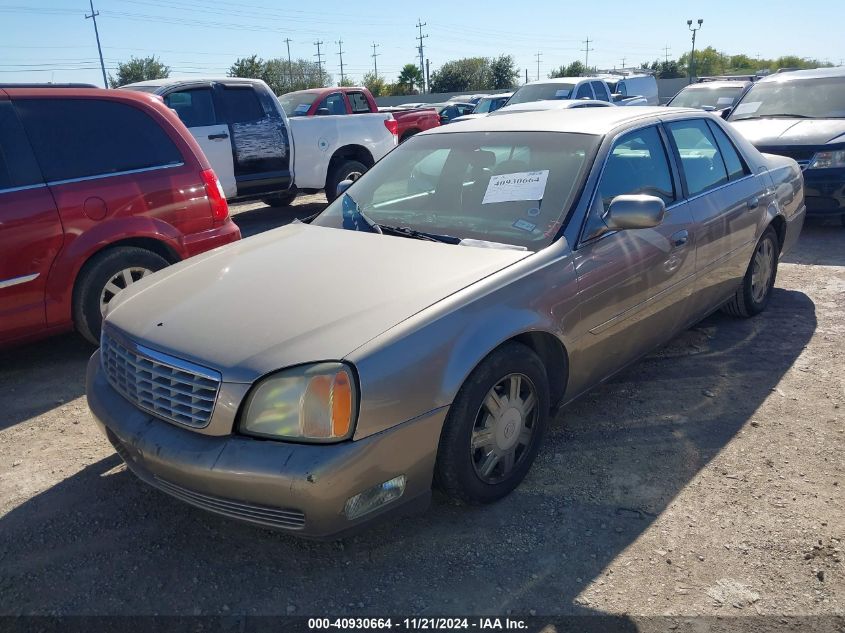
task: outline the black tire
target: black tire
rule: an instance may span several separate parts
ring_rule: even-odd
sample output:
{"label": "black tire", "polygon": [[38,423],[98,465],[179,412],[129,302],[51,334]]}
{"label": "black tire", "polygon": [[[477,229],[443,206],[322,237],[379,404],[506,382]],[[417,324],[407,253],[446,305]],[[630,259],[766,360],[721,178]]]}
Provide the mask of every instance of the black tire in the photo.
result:
{"label": "black tire", "polygon": [[[74,287],[73,300],[73,318],[76,329],[84,338],[95,345],[99,344],[102,321],[101,308],[101,297],[111,298],[111,292],[106,290],[106,285],[122,271],[135,268],[154,272],[169,265],[168,261],[154,252],[136,247],[114,247],[98,253],[85,264],[80,272]],[[134,278],[144,274],[139,270],[132,272],[130,276]]]}
{"label": "black tire", "polygon": [[[545,369],[539,357],[524,345],[510,341],[492,352],[468,377],[455,398],[445,422],[439,443],[435,469],[435,484],[452,498],[473,505],[491,503],[505,496],[518,486],[530,469],[542,442],[549,414],[549,387]],[[504,379],[514,373],[528,379],[537,397],[531,413],[532,430],[528,443],[520,450],[521,442],[517,441],[512,469],[495,481],[485,481],[478,470],[477,459],[482,461],[501,447],[492,443],[499,441],[500,434],[491,431],[490,453],[484,448],[471,449],[474,432],[478,432],[482,417],[489,415],[483,408],[488,394]],[[519,426],[511,435],[520,433],[524,426]]]}
{"label": "black tire", "polygon": [[[769,301],[776,278],[780,246],[778,236],[771,226],[766,229],[755,247],[753,254],[742,283],[734,295],[723,307],[723,311],[735,317],[748,318],[755,316],[765,309]],[[773,255],[769,277],[764,293],[755,297],[754,286],[754,277],[757,258],[762,249],[767,249],[767,243]]]}
{"label": "black tire", "polygon": [[367,166],[360,162],[355,160],[341,160],[332,170],[328,177],[325,192],[328,202],[332,202],[337,196],[337,187],[340,182],[350,178],[354,180],[368,170]]}
{"label": "black tire", "polygon": [[262,200],[267,206],[278,208],[286,207],[293,203],[297,196],[297,191],[291,191],[265,198]]}

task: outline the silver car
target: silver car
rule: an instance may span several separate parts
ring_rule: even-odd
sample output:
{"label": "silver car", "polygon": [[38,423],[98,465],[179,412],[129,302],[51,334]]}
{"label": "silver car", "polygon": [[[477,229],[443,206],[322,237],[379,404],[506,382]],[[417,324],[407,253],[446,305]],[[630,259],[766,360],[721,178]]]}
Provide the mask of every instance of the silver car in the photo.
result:
{"label": "silver car", "polygon": [[790,158],[762,155],[720,119],[695,109],[610,108],[521,113],[475,120],[422,133],[399,147],[353,184],[311,222],[289,225],[174,265],[131,286],[110,303],[100,347],[88,365],[87,399],[97,421],[131,470],[144,481],[188,503],[227,516],[312,537],[333,537],[388,514],[426,505],[433,484],[466,503],[490,503],[507,495],[525,476],[540,449],[551,408],[569,402],[719,307],[741,318],[758,314],[768,304],[779,258],[798,239],[804,216],[803,183],[798,165]]}

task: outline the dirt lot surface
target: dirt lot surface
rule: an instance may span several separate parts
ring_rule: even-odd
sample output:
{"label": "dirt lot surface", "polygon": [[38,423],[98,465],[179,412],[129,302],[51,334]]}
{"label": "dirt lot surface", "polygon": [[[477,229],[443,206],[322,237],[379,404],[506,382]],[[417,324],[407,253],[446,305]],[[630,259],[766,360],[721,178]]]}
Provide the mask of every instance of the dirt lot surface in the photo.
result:
{"label": "dirt lot surface", "polygon": [[[460,507],[437,495],[427,513],[381,525],[343,542],[315,543],[244,525],[196,510],[139,482],[125,467],[90,419],[84,396],[83,369],[93,350],[74,334],[0,353],[0,612],[7,614],[485,614],[776,615],[845,615],[845,458],[845,231],[837,225],[808,225],[795,251],[781,264],[775,293],[766,313],[752,320],[737,320],[717,313],[558,415],[528,479],[508,499],[484,508]],[[320,210],[325,199],[312,196],[283,211],[256,205],[234,208],[236,220],[247,236]]]}

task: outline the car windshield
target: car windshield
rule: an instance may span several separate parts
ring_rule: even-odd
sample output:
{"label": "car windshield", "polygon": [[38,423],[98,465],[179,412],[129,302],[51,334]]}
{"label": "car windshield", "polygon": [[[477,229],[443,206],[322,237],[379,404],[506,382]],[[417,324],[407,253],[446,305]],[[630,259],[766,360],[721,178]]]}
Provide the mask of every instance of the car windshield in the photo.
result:
{"label": "car windshield", "polygon": [[732,106],[743,90],[743,86],[727,86],[715,88],[693,87],[685,88],[674,97],[668,104],[674,107],[680,107],[699,108],[710,107],[716,109],[722,109]]}
{"label": "car windshield", "polygon": [[508,104],[515,104],[543,100],[570,99],[576,84],[568,83],[541,83],[539,84],[527,84],[519,88],[509,100]]}
{"label": "car windshield", "polygon": [[144,85],[140,86],[123,86],[122,89],[144,92],[149,93],[154,93],[162,87],[159,85]]}
{"label": "car windshield", "polygon": [[729,120],[735,121],[759,118],[793,116],[797,118],[845,118],[845,77],[824,77],[826,78],[796,79],[780,81],[763,81],[752,86],[735,108]]}
{"label": "car windshield", "polygon": [[470,132],[464,133],[422,135],[405,142],[378,163],[313,221],[315,225],[361,230],[361,223],[349,213],[350,203],[371,222],[390,227],[405,227],[418,231],[465,240],[477,240],[538,250],[548,245],[557,233],[597,149],[601,137],[575,133],[523,132]]}
{"label": "car windshield", "polygon": [[284,94],[279,97],[279,101],[288,117],[301,116],[305,116],[313,103],[320,93],[316,92],[300,91]]}
{"label": "car windshield", "polygon": [[484,113],[488,113],[496,110],[501,107],[507,101],[507,97],[491,97],[489,98],[483,98],[478,102],[473,110],[472,114]]}

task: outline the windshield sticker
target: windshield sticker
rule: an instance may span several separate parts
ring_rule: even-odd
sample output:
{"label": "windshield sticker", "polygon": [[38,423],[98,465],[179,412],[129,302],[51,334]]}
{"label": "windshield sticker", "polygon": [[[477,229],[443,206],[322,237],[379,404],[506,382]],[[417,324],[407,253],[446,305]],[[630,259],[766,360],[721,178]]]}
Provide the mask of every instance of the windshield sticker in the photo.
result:
{"label": "windshield sticker", "polygon": [[304,103],[297,105],[295,109],[294,108],[294,113],[298,114],[302,114],[307,113],[310,107],[310,104]]}
{"label": "windshield sticker", "polygon": [[486,204],[516,201],[539,201],[543,198],[549,171],[547,170],[529,172],[522,172],[492,176],[488,184],[482,203]]}
{"label": "windshield sticker", "polygon": [[747,114],[753,114],[758,110],[762,103],[762,100],[757,102],[751,102],[743,103],[737,106],[734,111],[734,115]]}
{"label": "windshield sticker", "polygon": [[565,99],[568,98],[571,93],[571,90],[567,89],[558,89],[555,93],[555,98],[561,98]]}
{"label": "windshield sticker", "polygon": [[720,97],[717,101],[717,105],[729,105],[733,103],[734,99],[733,97]]}
{"label": "windshield sticker", "polygon": [[511,225],[515,228],[528,232],[533,232],[536,228],[536,224],[531,223],[523,219],[518,219]]}

